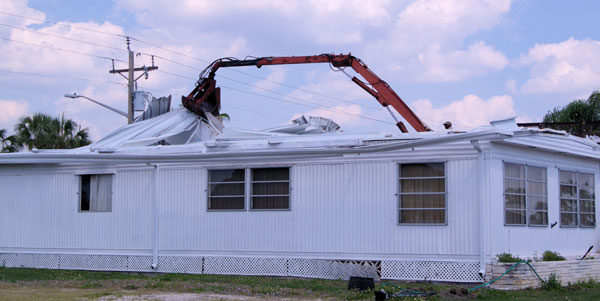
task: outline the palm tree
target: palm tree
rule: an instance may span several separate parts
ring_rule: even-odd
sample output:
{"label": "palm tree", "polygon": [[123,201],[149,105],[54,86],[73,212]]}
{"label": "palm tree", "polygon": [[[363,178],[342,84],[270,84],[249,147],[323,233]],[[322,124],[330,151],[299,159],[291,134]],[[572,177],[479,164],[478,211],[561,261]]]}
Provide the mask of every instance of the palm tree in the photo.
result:
{"label": "palm tree", "polygon": [[17,148],[16,137],[12,135],[8,136],[7,133],[6,129],[0,129],[0,151],[1,153],[5,153],[16,152]]}
{"label": "palm tree", "polygon": [[[600,126],[595,124],[595,123],[600,122],[600,91],[594,91],[588,98],[587,100],[581,99],[573,101],[562,108],[556,108],[545,115],[543,119],[544,126],[567,131],[575,135],[584,136],[587,134],[600,134]],[[584,123],[595,122],[592,124],[586,124]]]}
{"label": "palm tree", "polygon": [[86,128],[82,129],[77,123],[70,119],[65,119],[64,115],[59,119],[38,112],[31,117],[23,117],[15,127],[17,139],[19,147],[27,147],[30,151],[32,148],[45,149],[66,149],[84,146],[90,144],[89,135]]}

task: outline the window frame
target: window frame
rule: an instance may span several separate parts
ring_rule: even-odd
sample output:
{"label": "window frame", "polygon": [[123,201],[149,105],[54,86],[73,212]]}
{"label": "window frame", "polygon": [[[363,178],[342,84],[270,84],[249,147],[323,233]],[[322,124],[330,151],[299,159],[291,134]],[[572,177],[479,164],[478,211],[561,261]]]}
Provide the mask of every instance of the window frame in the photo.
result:
{"label": "window frame", "polygon": [[[247,168],[243,167],[234,167],[228,168],[222,167],[224,168],[207,168],[206,171],[207,181],[207,185],[205,190],[206,194],[206,212],[222,212],[243,211],[247,211],[247,197],[248,193],[247,180],[246,172]],[[240,182],[210,182],[210,171],[214,171],[216,170],[244,170],[244,182],[243,180],[244,188],[244,193],[242,197],[244,198],[244,205],[242,209],[210,209],[210,184],[221,183],[230,183],[228,184],[239,183]],[[233,195],[229,197],[234,197]]]}
{"label": "window frame", "polygon": [[[447,165],[447,161],[431,161],[423,160],[425,161],[407,162],[395,162],[396,170],[396,175],[395,179],[396,183],[396,216],[397,226],[448,226],[448,188]],[[404,195],[401,191],[401,179],[440,179],[443,178],[444,180],[444,193],[428,193],[431,194],[444,194],[444,223],[403,223],[400,219],[402,207],[402,195]],[[410,178],[406,178],[401,176],[401,166],[410,164],[442,164],[444,168],[444,177],[432,177]],[[407,210],[440,210],[440,208],[431,209],[425,208],[413,208]]]}
{"label": "window frame", "polygon": [[[229,166],[207,167],[206,170],[206,212],[230,212],[259,211],[292,211],[293,199],[292,194],[293,186],[292,188],[293,178],[293,164],[267,164],[269,165],[253,166]],[[289,173],[288,186],[289,193],[288,196],[288,208],[280,209],[251,209],[252,201],[252,169],[273,169],[277,168],[287,168]],[[235,170],[240,169],[244,170],[244,209],[209,209],[209,197],[210,171],[213,170]]]}
{"label": "window frame", "polygon": [[[596,175],[595,171],[584,171],[577,169],[562,168],[558,167],[558,195],[559,207],[558,205],[559,214],[560,228],[571,229],[595,229],[597,225],[596,202]],[[574,211],[564,211],[565,213],[572,214],[576,214],[577,225],[573,226],[567,225],[562,225],[562,202],[561,187],[563,184],[561,183],[560,176],[561,171],[564,172],[570,172],[575,173],[577,182],[576,185],[565,184],[565,186],[574,186],[576,189],[576,199],[574,199],[576,202],[577,210],[573,212]],[[593,199],[595,211],[593,213],[595,222],[593,226],[581,226],[581,209],[580,202],[582,201],[580,197],[579,184],[579,174],[583,174],[590,174],[593,176],[594,184],[593,189],[594,195],[594,199]],[[584,199],[585,201],[589,201],[589,199]],[[591,187],[589,186],[580,186],[583,187]],[[583,213],[586,214],[591,214],[589,213]]]}
{"label": "window frame", "polygon": [[[249,189],[248,192],[248,211],[290,211],[292,207],[291,200],[291,189],[292,175],[290,166],[280,166],[276,167],[251,167],[247,169],[247,176]],[[288,180],[263,181],[260,181],[256,183],[280,183],[287,182],[288,184],[288,195],[287,193],[288,201],[288,208],[275,208],[271,209],[265,208],[261,208],[257,209],[252,207],[252,198],[254,197],[253,192],[253,184],[255,183],[252,179],[252,171],[256,169],[275,169],[278,168],[288,168]],[[275,195],[278,196],[284,196],[282,195]]]}
{"label": "window frame", "polygon": [[[110,213],[114,212],[114,204],[115,196],[114,198],[116,183],[116,172],[112,171],[97,172],[91,171],[87,171],[83,172],[78,172],[73,175],[77,178],[78,187],[77,192],[77,213]],[[110,211],[103,211],[83,210],[81,208],[82,202],[81,197],[82,199],[82,176],[94,176],[94,175],[98,176],[99,175],[111,175],[111,188]]]}
{"label": "window frame", "polygon": [[[502,197],[503,207],[503,216],[504,226],[527,227],[536,227],[541,228],[550,226],[548,201],[548,167],[543,165],[531,164],[523,162],[505,161],[503,160],[502,172],[503,190]],[[524,175],[525,187],[525,209],[516,209],[510,208],[507,210],[518,211],[525,211],[526,223],[524,224],[508,224],[506,220],[506,193],[505,180],[507,180],[505,164],[523,165],[525,173]],[[546,181],[532,180],[530,182],[541,183],[546,183],[546,210],[529,210],[529,197],[543,197],[540,195],[528,195],[529,183],[529,174],[528,167],[543,168],[546,172]],[[531,212],[546,212],[546,218],[547,224],[531,224],[529,213]],[[517,178],[507,178],[514,180],[522,180]],[[521,195],[519,194],[508,194],[511,195]]]}

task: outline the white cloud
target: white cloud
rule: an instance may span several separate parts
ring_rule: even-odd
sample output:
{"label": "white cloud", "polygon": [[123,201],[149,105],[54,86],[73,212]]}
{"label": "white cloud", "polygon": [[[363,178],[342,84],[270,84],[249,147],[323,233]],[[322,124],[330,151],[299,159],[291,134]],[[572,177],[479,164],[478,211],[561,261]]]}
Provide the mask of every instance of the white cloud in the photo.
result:
{"label": "white cloud", "polygon": [[397,74],[409,81],[416,79],[421,81],[436,82],[458,81],[466,78],[500,70],[504,68],[508,62],[505,56],[499,51],[481,41],[469,45],[466,49],[462,49],[465,39],[473,34],[488,30],[501,22],[504,16],[510,9],[512,0],[497,1],[457,0],[438,1],[434,0],[419,0],[413,2],[398,13],[392,30],[382,37],[367,51],[369,61],[379,61],[381,66],[387,66],[389,74]]}
{"label": "white cloud", "polygon": [[514,106],[514,102],[511,96],[505,95],[492,97],[487,100],[481,98],[475,95],[466,95],[463,99],[454,101],[447,105],[435,108],[429,99],[423,99],[412,102],[410,105],[419,117],[425,121],[428,125],[434,129],[443,129],[442,124],[446,121],[452,121],[454,129],[468,129],[489,124],[490,121],[517,116]]}
{"label": "white cloud", "polygon": [[14,126],[22,116],[23,117],[29,114],[29,103],[26,101],[4,100],[0,100],[0,128],[7,129],[10,133],[14,128]]}
{"label": "white cloud", "polygon": [[473,44],[466,50],[458,50],[443,52],[437,44],[432,45],[426,50],[418,55],[417,59],[412,61],[415,70],[419,69],[423,70],[418,74],[417,79],[421,81],[438,81],[443,82],[458,81],[470,77],[484,74],[490,71],[498,71],[504,68],[508,64],[508,60],[501,52],[497,51],[492,47],[480,41]]}
{"label": "white cloud", "polygon": [[530,94],[566,92],[571,92],[581,94],[588,93],[600,87],[600,41],[590,40],[579,40],[572,38],[560,43],[548,44],[537,44],[529,50],[526,55],[522,55],[517,64],[531,67],[530,78],[526,81],[522,87],[522,92]]}
{"label": "white cloud", "polygon": [[254,84],[257,88],[252,89],[257,92],[261,92],[265,90],[273,90],[280,86],[279,83],[284,82],[286,74],[286,69],[282,67],[274,68],[264,80],[261,80]]}
{"label": "white cloud", "polygon": [[506,91],[507,91],[512,94],[517,94],[518,92],[517,86],[516,84],[516,80],[511,78],[505,82],[505,87]]}

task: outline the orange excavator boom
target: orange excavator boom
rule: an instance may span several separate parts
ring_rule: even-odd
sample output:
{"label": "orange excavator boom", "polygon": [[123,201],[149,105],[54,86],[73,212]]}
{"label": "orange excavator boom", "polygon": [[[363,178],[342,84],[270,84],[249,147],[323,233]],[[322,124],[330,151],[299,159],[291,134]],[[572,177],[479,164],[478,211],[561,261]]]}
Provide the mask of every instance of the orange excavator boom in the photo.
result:
{"label": "orange excavator boom", "polygon": [[255,66],[259,68],[266,65],[308,64],[313,63],[328,63],[341,70],[346,67],[352,67],[365,81],[351,75],[353,81],[376,99],[382,106],[386,107],[395,120],[397,125],[402,132],[408,132],[402,121],[398,120],[388,106],[392,106],[418,133],[432,130],[422,121],[416,115],[394,91],[390,86],[373,72],[359,59],[351,55],[321,54],[322,55],[281,57],[265,57],[241,60],[227,58],[216,60],[203,71],[195,88],[187,97],[182,97],[182,102],[185,107],[201,116],[207,113],[211,113],[215,116],[219,114],[220,104],[220,89],[216,85],[215,75],[217,70],[224,67]]}

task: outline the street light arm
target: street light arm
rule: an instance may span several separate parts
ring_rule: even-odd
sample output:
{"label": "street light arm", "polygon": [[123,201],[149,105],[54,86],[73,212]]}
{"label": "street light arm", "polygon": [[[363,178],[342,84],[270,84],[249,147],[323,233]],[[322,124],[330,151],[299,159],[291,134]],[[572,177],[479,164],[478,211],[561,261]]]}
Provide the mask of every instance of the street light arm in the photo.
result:
{"label": "street light arm", "polygon": [[112,107],[99,102],[92,99],[88,97],[82,95],[78,95],[74,93],[72,94],[65,94],[65,97],[70,98],[84,98],[95,103],[108,109],[114,112],[127,118],[128,118],[128,114],[122,111]]}

